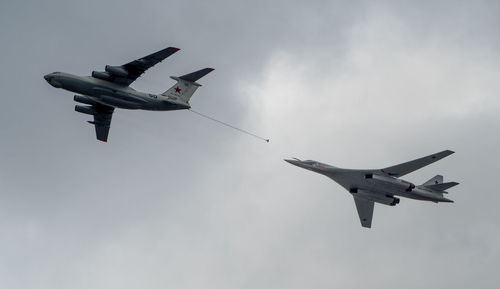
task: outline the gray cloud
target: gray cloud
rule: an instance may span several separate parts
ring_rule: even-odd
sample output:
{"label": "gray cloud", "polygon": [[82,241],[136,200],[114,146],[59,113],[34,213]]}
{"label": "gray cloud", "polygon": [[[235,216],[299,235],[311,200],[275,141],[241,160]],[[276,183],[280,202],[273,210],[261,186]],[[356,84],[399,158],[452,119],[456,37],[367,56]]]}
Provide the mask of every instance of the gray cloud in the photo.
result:
{"label": "gray cloud", "polygon": [[[496,185],[500,161],[497,150],[499,146],[498,55],[499,5],[493,1],[352,2],[334,1],[299,2],[183,1],[57,1],[0,3],[0,36],[2,40],[0,83],[4,93],[0,116],[0,256],[0,287],[5,288],[258,288],[358,288],[362,286],[385,287],[496,288],[495,267],[500,256]],[[216,68],[192,99],[194,108],[271,138],[269,145],[185,112],[160,113],[116,111],[107,145],[95,142],[93,129],[84,122],[88,117],[73,112],[72,94],[48,86],[41,76],[55,70],[85,75],[108,64],[120,64],[168,45],[179,46],[182,50],[145,74],[133,87],[154,92],[163,91],[172,84],[168,77],[210,65]],[[455,204],[433,204],[404,200],[396,207],[376,206],[373,230],[361,229],[351,197],[332,181],[283,163],[285,157],[311,158],[345,167],[382,167],[448,148],[458,153],[407,177],[418,184],[438,173],[462,184],[449,193]]]}

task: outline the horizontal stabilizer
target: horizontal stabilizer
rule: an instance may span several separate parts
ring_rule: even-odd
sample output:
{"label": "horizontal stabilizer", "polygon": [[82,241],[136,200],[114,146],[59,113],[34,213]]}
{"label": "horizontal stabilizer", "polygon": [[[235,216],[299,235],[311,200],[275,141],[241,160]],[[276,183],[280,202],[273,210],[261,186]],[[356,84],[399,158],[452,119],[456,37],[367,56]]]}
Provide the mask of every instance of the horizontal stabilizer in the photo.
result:
{"label": "horizontal stabilizer", "polygon": [[215,69],[211,68],[205,68],[194,72],[190,73],[179,77],[180,79],[192,82],[195,82]]}
{"label": "horizontal stabilizer", "polygon": [[433,184],[427,185],[423,185],[427,188],[436,191],[445,191],[445,190],[455,186],[459,184],[458,182],[447,182],[445,183]]}

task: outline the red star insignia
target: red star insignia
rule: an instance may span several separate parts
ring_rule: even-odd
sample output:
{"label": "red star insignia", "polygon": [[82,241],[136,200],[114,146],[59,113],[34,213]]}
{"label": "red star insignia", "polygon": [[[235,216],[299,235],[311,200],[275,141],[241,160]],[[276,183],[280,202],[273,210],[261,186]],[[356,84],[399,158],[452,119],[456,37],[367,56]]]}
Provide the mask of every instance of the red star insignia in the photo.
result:
{"label": "red star insignia", "polygon": [[181,92],[181,89],[178,87],[176,87],[175,90],[178,94],[179,93]]}

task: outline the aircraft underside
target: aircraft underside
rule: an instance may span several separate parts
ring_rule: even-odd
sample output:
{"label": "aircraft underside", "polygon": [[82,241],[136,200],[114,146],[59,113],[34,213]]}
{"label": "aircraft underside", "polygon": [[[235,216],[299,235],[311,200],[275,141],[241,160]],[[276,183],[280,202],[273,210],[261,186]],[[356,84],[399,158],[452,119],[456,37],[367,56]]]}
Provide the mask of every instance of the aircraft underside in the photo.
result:
{"label": "aircraft underside", "polygon": [[96,102],[105,105],[116,108],[136,110],[138,109],[152,111],[166,111],[186,109],[190,106],[164,101],[134,101],[131,99],[124,99],[120,97],[109,96],[105,95],[102,95],[98,97],[88,97]]}
{"label": "aircraft underside", "polygon": [[75,107],[75,111],[92,116],[93,120],[87,121],[95,126],[96,138],[101,141],[106,142],[108,137],[112,116],[115,108],[130,109],[134,110],[139,109],[153,111],[165,111],[190,109],[189,101],[194,92],[202,85],[196,82],[215,69],[205,68],[180,76],[171,76],[177,82],[166,91],[161,94],[154,94],[139,92],[130,87],[134,81],[150,68],[162,61],[179,50],[175,47],[169,47],[118,66],[106,65],[104,71],[92,71],[91,76],[80,76],[62,72],[55,72],[45,75],[44,79],[55,88],[61,88],[76,93],[74,100],[79,103]]}

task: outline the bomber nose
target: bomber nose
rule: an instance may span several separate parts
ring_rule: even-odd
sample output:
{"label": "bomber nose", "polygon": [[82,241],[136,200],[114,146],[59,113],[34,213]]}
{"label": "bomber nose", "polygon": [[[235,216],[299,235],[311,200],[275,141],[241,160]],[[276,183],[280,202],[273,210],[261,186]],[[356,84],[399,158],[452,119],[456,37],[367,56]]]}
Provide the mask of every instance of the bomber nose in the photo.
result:
{"label": "bomber nose", "polygon": [[311,166],[302,162],[303,161],[292,159],[283,159],[287,162],[293,165],[306,169],[311,169]]}
{"label": "bomber nose", "polygon": [[44,79],[48,82],[50,82],[51,76],[52,75],[48,74],[44,76]]}
{"label": "bomber nose", "polygon": [[294,165],[298,165],[300,162],[296,160],[288,159],[284,159],[285,161],[289,163]]}

